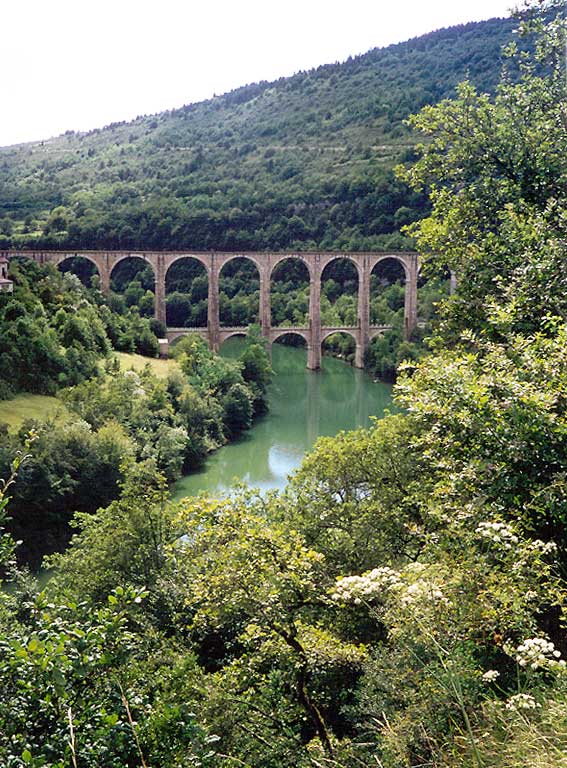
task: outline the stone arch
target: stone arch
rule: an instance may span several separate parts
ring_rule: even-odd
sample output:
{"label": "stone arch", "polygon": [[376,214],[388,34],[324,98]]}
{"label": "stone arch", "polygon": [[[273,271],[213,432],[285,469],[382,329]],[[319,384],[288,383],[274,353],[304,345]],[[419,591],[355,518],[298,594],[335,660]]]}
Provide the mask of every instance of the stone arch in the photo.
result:
{"label": "stone arch", "polygon": [[109,276],[111,280],[116,277],[116,269],[127,261],[135,262],[140,262],[144,269],[149,266],[152,269],[154,284],[155,286],[155,268],[151,261],[141,254],[122,254],[115,258],[110,268]]}
{"label": "stone arch", "polygon": [[207,334],[205,329],[192,329],[174,328],[172,329],[167,329],[166,336],[170,344],[173,345],[180,339],[192,333],[195,333],[199,335],[207,341]]}
{"label": "stone arch", "polygon": [[[270,308],[270,327],[309,327],[310,305],[311,270],[305,259],[287,255],[282,255],[272,267],[270,271],[269,286]],[[278,278],[277,271],[281,266],[289,261],[292,272],[291,276],[292,292],[283,292],[274,290],[277,285],[282,280]],[[302,271],[304,277],[299,277]]]}
{"label": "stone arch", "polygon": [[248,253],[240,253],[236,252],[229,254],[225,255],[220,265],[220,269],[221,273],[226,266],[232,262],[237,259],[247,260],[251,262],[255,265],[260,275],[262,272],[263,266],[262,261],[258,259],[255,255]]}
{"label": "stone arch", "polygon": [[[64,255],[56,261],[56,265],[60,272],[70,272],[76,275],[83,284],[87,287],[91,287],[91,280],[97,273],[100,287],[103,277],[102,270],[98,260],[87,254],[76,254],[70,253]],[[66,265],[71,267],[67,269],[63,268]],[[85,265],[91,269],[84,269]]]}
{"label": "stone arch", "polygon": [[[262,271],[259,263],[256,259],[246,255],[235,254],[224,260],[220,268],[218,277],[219,293],[219,322],[221,330],[226,328],[247,326],[260,323],[260,290]],[[254,276],[248,266],[253,265],[255,272]]]}
{"label": "stone arch", "polygon": [[[339,327],[354,327],[358,325],[358,306],[361,288],[363,284],[362,279],[362,270],[357,260],[349,255],[337,254],[326,261],[322,267],[320,275],[320,310],[323,318],[327,312],[332,312],[333,316],[332,325]],[[356,286],[352,285],[356,279]]]}
{"label": "stone arch", "polygon": [[210,267],[210,260],[202,254],[196,253],[179,253],[174,255],[167,260],[166,273],[166,278],[169,270],[174,264],[183,259],[192,259],[200,263],[205,269],[208,274]]}
{"label": "stone arch", "polygon": [[[223,348],[227,343],[239,338],[245,339],[247,335],[247,329],[242,328],[221,331],[218,347],[216,351],[220,354]],[[235,352],[237,352],[236,357],[240,354],[241,350],[238,346]],[[225,356],[227,353],[227,349],[225,349]],[[232,356],[229,351],[228,356]],[[230,351],[230,343],[228,348]]]}
{"label": "stone arch", "polygon": [[173,259],[169,264],[165,272],[164,287],[166,318],[166,325],[172,327],[203,328],[207,327],[208,308],[209,276],[206,263],[201,258],[188,254],[181,254]]}
{"label": "stone arch", "polygon": [[386,333],[391,330],[391,326],[387,325],[382,326],[378,326],[370,329],[369,334],[369,342],[378,337]]}
{"label": "stone arch", "polygon": [[99,262],[93,255],[86,253],[76,252],[78,253],[66,253],[61,255],[56,259],[55,263],[58,268],[66,261],[70,259],[81,258],[86,260],[93,264],[97,269],[100,275],[101,268]]}
{"label": "stone arch", "polygon": [[[361,354],[360,343],[356,333],[346,328],[334,328],[332,329],[327,329],[321,333],[321,353],[324,354],[325,348],[325,342],[333,337],[337,337],[330,346],[332,355],[349,363],[361,368]],[[339,337],[348,337],[352,343],[348,345],[341,344]]]}
{"label": "stone arch", "polygon": [[324,271],[332,264],[337,261],[344,260],[353,264],[356,270],[359,283],[361,282],[362,274],[362,268],[360,262],[359,254],[355,254],[344,252],[337,252],[326,256],[322,261],[321,266],[321,277]]}
{"label": "stone arch", "polygon": [[404,310],[406,302],[406,295],[408,288],[408,269],[404,260],[392,255],[387,254],[375,260],[369,274],[369,317],[371,326],[391,325],[399,323],[402,327],[404,320]]}
{"label": "stone arch", "polygon": [[310,342],[309,334],[305,331],[299,330],[282,329],[281,331],[274,334],[271,341],[272,345],[277,342],[281,339],[286,336],[295,336],[299,337],[305,341],[306,348]]}
{"label": "stone arch", "polygon": [[299,261],[306,266],[310,280],[312,277],[312,260],[305,255],[300,253],[296,254],[283,253],[275,256],[270,266],[269,277],[270,281],[272,280],[275,269],[284,261],[289,259]]}
{"label": "stone arch", "polygon": [[358,344],[358,340],[355,332],[349,328],[345,327],[346,328],[331,328],[321,331],[321,345],[327,339],[331,336],[337,334],[341,334],[346,335],[352,338],[355,344]]}
{"label": "stone arch", "polygon": [[247,328],[238,328],[222,333],[221,331],[221,346],[225,342],[232,338],[239,337],[247,337]]}
{"label": "stone arch", "polygon": [[[145,316],[153,317],[155,308],[156,278],[155,268],[151,261],[142,254],[132,253],[124,253],[114,258],[109,273],[110,286],[114,293],[124,295],[124,300],[128,306],[137,305],[140,309],[140,313]],[[142,274],[149,266],[151,270],[151,276]],[[128,270],[126,262],[130,262],[130,266],[137,268]]]}
{"label": "stone arch", "polygon": [[112,254],[113,258],[112,264],[110,267],[110,271],[111,277],[117,266],[126,260],[134,259],[138,259],[142,261],[146,264],[150,266],[155,275],[155,269],[151,259],[147,257],[147,255],[143,253],[127,252],[119,253]]}
{"label": "stone arch", "polygon": [[[282,329],[282,332],[277,332],[273,334],[270,346],[270,355],[275,368],[280,373],[284,373],[292,369],[295,364],[294,357],[298,354],[302,357],[304,356],[305,364],[307,367],[311,350],[310,334],[306,331],[286,329]],[[290,356],[290,347],[296,351]]]}
{"label": "stone arch", "polygon": [[406,284],[409,280],[410,276],[410,269],[407,260],[404,256],[393,253],[384,253],[373,259],[371,263],[371,273],[375,270],[376,266],[387,260],[391,260],[397,262],[403,268]]}

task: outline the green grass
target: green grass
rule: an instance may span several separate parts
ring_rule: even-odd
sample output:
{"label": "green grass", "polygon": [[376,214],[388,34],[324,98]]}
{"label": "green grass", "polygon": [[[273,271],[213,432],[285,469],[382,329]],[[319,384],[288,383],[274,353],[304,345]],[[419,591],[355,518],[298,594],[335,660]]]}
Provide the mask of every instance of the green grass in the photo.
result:
{"label": "green grass", "polygon": [[[58,423],[63,423],[71,418],[70,413],[56,397],[26,393],[22,393],[9,400],[0,400],[0,424],[7,424],[9,431],[14,432],[18,430],[24,421],[30,419],[43,420],[54,418]],[[168,374],[178,364],[173,360],[157,359],[149,358],[136,354],[116,353],[123,371],[133,369],[140,372],[148,363],[152,371],[158,378],[166,378]]]}
{"label": "green grass", "polygon": [[153,373],[159,378],[166,378],[170,371],[177,367],[177,362],[172,359],[160,359],[145,357],[138,354],[132,354],[117,352],[116,355],[120,364],[121,371],[132,370],[139,371],[143,370],[146,365],[149,365]]}
{"label": "green grass", "polygon": [[0,401],[0,422],[8,425],[9,431],[16,432],[25,420],[30,419],[45,420],[51,418],[62,423],[70,418],[70,414],[62,403],[56,397],[26,393],[17,395],[14,399]]}

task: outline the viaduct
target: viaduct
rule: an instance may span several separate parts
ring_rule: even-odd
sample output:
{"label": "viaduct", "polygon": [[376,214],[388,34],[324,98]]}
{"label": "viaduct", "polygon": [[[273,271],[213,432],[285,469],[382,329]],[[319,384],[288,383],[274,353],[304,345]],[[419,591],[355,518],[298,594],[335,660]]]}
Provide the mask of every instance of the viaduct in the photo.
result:
{"label": "viaduct", "polygon": [[[362,367],[366,349],[374,337],[390,329],[390,326],[370,326],[370,276],[377,263],[391,258],[401,265],[405,274],[404,329],[407,338],[417,323],[417,285],[419,266],[417,253],[408,252],[379,253],[375,252],[229,252],[207,252],[53,251],[2,251],[0,255],[7,258],[28,257],[41,264],[51,263],[57,266],[67,259],[79,256],[91,261],[99,271],[101,291],[108,292],[113,269],[124,259],[137,258],[151,265],[155,279],[155,317],[166,325],[166,276],[169,268],[180,259],[193,259],[203,265],[208,277],[208,319],[206,328],[167,328],[167,338],[170,343],[179,336],[194,332],[201,334],[216,352],[227,338],[245,333],[246,328],[221,326],[219,314],[219,277],[224,265],[236,258],[244,258],[253,262],[259,272],[260,292],[259,316],[262,335],[272,344],[285,334],[297,334],[305,340],[308,354],[307,367],[314,370],[320,368],[322,343],[328,336],[338,332],[348,333],[356,343],[355,366]],[[306,265],[310,283],[309,306],[309,325],[305,327],[271,327],[270,285],[274,268],[286,259],[298,259]],[[320,302],[322,274],[325,267],[337,259],[346,259],[356,266],[358,277],[358,309],[356,326],[344,327],[325,327],[321,325]]]}

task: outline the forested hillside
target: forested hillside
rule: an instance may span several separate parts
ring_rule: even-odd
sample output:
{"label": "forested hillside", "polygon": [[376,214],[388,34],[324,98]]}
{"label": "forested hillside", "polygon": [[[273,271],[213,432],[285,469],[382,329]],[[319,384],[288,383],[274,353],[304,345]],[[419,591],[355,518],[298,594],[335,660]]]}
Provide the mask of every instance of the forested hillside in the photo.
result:
{"label": "forested hillside", "polygon": [[57,139],[0,149],[0,247],[259,249],[383,249],[408,247],[412,242],[398,232],[401,226],[421,217],[427,209],[427,198],[395,178],[391,170],[396,162],[411,159],[415,136],[404,121],[411,112],[453,94],[457,83],[467,77],[483,91],[493,91],[499,77],[502,45],[510,39],[516,22],[496,19],[440,31],[275,82],[252,84],[202,103],[81,134],[70,132]]}

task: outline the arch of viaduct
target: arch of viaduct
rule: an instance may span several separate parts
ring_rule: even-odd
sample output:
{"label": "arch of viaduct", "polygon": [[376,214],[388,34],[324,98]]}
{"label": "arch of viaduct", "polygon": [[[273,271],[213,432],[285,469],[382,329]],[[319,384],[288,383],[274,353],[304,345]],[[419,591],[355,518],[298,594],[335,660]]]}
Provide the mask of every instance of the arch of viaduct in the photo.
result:
{"label": "arch of viaduct", "polygon": [[[258,270],[260,281],[260,323],[262,334],[271,344],[284,334],[295,333],[306,339],[308,355],[307,368],[319,369],[321,361],[321,343],[334,332],[343,332],[353,336],[356,346],[355,366],[362,367],[365,352],[372,338],[389,329],[389,326],[370,326],[370,277],[375,265],[386,259],[394,259],[402,265],[405,275],[404,329],[407,338],[417,324],[417,284],[419,268],[418,254],[410,252],[293,252],[282,253],[258,252],[211,252],[49,251],[6,251],[1,253],[9,259],[18,256],[30,258],[41,264],[48,263],[58,265],[67,259],[78,256],[85,258],[95,264],[100,276],[100,287],[103,292],[109,292],[112,271],[123,259],[138,258],[151,265],[155,278],[155,317],[166,325],[166,275],[169,268],[180,259],[191,258],[202,264],[208,276],[208,320],[206,328],[167,328],[167,337],[170,342],[182,335],[198,331],[216,352],[227,338],[244,333],[246,328],[221,328],[219,313],[219,278],[222,268],[235,258],[244,258],[253,262]],[[302,261],[307,267],[310,284],[309,307],[309,325],[305,327],[271,327],[270,288],[273,271],[280,262],[290,258]],[[325,266],[338,259],[347,259],[355,265],[358,275],[358,309],[356,326],[334,328],[322,327],[320,312],[321,278]]]}

